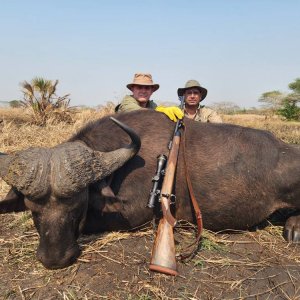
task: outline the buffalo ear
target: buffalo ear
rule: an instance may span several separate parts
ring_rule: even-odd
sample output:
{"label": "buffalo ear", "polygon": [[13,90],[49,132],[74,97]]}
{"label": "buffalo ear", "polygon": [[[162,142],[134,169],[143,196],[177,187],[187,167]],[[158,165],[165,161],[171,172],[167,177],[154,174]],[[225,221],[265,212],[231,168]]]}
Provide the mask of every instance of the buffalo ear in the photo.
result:
{"label": "buffalo ear", "polygon": [[27,209],[24,202],[24,195],[18,191],[13,187],[12,187],[6,196],[3,200],[0,200],[0,214],[15,212],[19,212],[27,210]]}
{"label": "buffalo ear", "polygon": [[89,205],[94,209],[103,213],[120,213],[123,209],[123,204],[121,200],[117,198],[111,188],[108,184],[106,180],[107,179],[102,179],[102,180],[96,183],[91,186],[89,201]]}

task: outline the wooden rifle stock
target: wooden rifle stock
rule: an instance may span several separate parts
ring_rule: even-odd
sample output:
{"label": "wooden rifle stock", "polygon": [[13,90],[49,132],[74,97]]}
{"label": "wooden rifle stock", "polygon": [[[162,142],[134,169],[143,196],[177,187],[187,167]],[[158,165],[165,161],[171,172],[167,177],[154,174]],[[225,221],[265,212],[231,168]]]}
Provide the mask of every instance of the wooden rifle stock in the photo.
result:
{"label": "wooden rifle stock", "polygon": [[165,175],[161,190],[160,200],[162,208],[163,216],[159,223],[156,238],[153,246],[151,259],[150,266],[149,265],[150,270],[176,276],[178,274],[176,265],[175,248],[174,236],[173,232],[173,228],[176,224],[176,219],[172,215],[170,210],[170,206],[171,198],[173,187],[176,168],[179,149],[180,139],[180,131],[178,130],[178,126],[176,126],[177,129],[173,137],[172,144],[169,155],[165,172]]}

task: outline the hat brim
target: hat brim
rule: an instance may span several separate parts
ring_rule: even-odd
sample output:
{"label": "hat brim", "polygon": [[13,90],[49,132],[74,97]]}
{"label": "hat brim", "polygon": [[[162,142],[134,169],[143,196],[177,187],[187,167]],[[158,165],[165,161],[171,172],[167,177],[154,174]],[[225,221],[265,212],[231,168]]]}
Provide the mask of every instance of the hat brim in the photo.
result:
{"label": "hat brim", "polygon": [[127,84],[127,88],[132,91],[132,87],[135,85],[150,86],[152,86],[154,89],[153,93],[154,92],[159,89],[159,84],[144,84],[130,83],[131,84]]}
{"label": "hat brim", "polygon": [[196,86],[191,86],[193,87],[183,88],[178,88],[177,92],[178,96],[183,96],[186,90],[193,88],[197,88],[200,91],[201,95],[201,100],[200,102],[204,100],[206,98],[207,94],[207,89],[206,89],[202,87]]}

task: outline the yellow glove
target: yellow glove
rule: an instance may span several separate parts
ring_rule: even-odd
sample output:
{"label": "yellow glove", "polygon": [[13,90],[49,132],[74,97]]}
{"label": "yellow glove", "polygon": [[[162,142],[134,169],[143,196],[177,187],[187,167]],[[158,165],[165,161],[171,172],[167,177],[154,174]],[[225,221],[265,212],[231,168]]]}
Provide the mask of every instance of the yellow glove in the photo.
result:
{"label": "yellow glove", "polygon": [[184,115],[184,114],[180,108],[175,106],[167,107],[161,106],[157,106],[155,110],[159,112],[161,112],[167,115],[171,120],[175,122],[179,119],[182,119]]}

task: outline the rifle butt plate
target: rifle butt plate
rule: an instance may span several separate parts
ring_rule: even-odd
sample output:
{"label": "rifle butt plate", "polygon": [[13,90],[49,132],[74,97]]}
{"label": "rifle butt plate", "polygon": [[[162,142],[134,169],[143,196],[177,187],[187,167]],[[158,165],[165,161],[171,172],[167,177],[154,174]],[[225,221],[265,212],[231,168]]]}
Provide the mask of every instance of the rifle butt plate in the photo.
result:
{"label": "rifle butt plate", "polygon": [[177,276],[178,274],[177,270],[172,269],[167,267],[159,266],[154,264],[150,264],[149,267],[150,270],[153,271],[163,273],[168,275]]}

